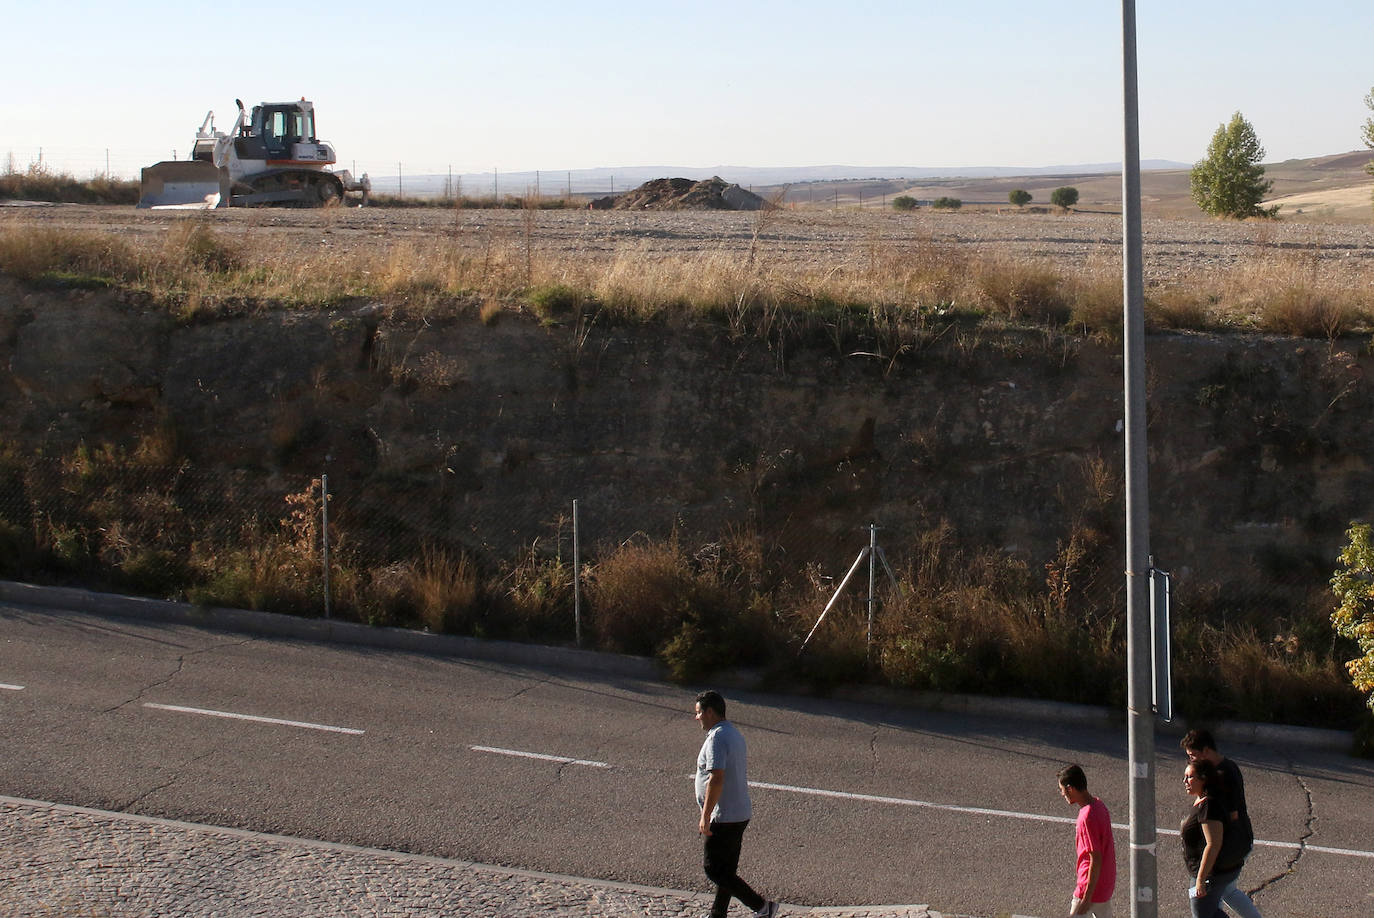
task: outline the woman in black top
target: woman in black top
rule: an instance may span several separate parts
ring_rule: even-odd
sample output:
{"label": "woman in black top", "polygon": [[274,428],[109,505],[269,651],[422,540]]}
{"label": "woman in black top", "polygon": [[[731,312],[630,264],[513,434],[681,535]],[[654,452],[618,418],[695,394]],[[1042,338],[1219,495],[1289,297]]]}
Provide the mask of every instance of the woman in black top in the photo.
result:
{"label": "woman in black top", "polygon": [[1236,881],[1242,865],[1221,863],[1226,813],[1220,790],[1220,778],[1215,766],[1202,759],[1188,763],[1184,775],[1185,789],[1194,800],[1181,824],[1180,834],[1185,862],[1194,881],[1189,891],[1189,899],[1193,918],[1214,918],[1221,913],[1222,896],[1230,885]]}

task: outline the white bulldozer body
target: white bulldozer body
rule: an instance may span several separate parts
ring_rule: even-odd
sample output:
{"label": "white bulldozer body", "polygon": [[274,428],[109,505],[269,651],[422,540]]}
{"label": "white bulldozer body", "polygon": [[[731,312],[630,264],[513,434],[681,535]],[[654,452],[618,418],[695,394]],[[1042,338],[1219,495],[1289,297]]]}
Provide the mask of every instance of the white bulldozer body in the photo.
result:
{"label": "white bulldozer body", "polygon": [[331,170],[337,159],[333,146],[316,138],[313,104],[304,99],[291,103],[262,103],[253,107],[251,115],[237,99],[238,117],[230,133],[214,130],[214,111],[208,112],[196,135],[190,159],[161,162],[143,169],[139,208],[189,209],[276,204],[300,206],[327,206],[342,203],[348,194],[359,192],[365,204],[371,187],[367,174],[355,180],[348,170]]}

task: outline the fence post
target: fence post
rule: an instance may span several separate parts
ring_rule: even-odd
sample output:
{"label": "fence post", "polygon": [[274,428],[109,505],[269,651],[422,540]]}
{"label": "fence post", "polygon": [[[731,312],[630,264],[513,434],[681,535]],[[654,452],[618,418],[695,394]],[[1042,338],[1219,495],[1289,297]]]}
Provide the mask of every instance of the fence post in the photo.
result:
{"label": "fence post", "polygon": [[326,619],[331,617],[330,581],[328,510],[329,494],[327,473],[321,475],[322,553],[323,575],[324,615]]}
{"label": "fence post", "polygon": [[572,500],[573,552],[573,563],[574,581],[573,585],[574,599],[575,629],[575,640],[578,647],[582,647],[582,633],[580,583],[580,540],[578,506],[578,499]]}
{"label": "fence post", "polygon": [[866,661],[871,663],[871,654],[875,613],[875,588],[877,556],[878,550],[876,535],[878,528],[875,523],[870,523],[870,539],[868,555],[869,567],[868,573],[869,577],[868,589],[867,612]]}

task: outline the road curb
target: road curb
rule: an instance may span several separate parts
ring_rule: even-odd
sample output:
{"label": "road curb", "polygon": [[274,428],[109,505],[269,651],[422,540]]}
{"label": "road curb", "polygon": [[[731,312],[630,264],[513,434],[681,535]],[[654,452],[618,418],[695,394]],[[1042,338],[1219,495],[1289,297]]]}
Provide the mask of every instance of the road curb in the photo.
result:
{"label": "road curb", "polygon": [[90,591],[78,588],[41,586],[0,580],[0,601],[20,604],[190,625],[232,632],[344,644],[529,665],[586,670],[633,678],[657,680],[663,675],[660,665],[653,659],[570,648],[467,637],[257,611],[204,606]]}
{"label": "road curb", "polygon": [[[191,625],[225,631],[443,655],[522,665],[555,667],[657,681],[665,676],[662,667],[654,659],[571,648],[483,639],[257,611],[213,607],[96,592],[78,588],[44,586],[0,580],[0,602],[4,602]],[[909,691],[876,686],[848,686],[835,689],[826,697],[852,702],[968,714],[1100,726],[1123,725],[1126,712],[1098,706],[1025,699]],[[1350,731],[1261,723],[1226,721],[1212,725],[1213,732],[1229,742],[1292,746],[1349,753],[1354,741]],[[720,675],[714,682],[719,687],[807,695],[805,686],[769,687],[758,673],[738,670]],[[1155,726],[1159,733],[1181,737],[1190,726],[1182,720]]]}

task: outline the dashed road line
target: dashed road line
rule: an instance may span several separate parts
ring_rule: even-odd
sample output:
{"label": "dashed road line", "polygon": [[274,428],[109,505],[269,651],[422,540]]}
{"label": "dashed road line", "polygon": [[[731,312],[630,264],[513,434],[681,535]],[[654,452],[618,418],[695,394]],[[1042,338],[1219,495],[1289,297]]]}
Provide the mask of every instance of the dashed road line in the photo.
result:
{"label": "dashed road line", "polygon": [[524,751],[476,745],[468,747],[474,751],[546,761],[600,768],[610,768],[609,763]]}
{"label": "dashed road line", "polygon": [[20,691],[24,690],[25,686],[20,685],[0,683],[0,690]]}
{"label": "dashed road line", "polygon": [[361,729],[268,717],[184,706],[152,703],[144,703],[143,707],[153,709],[262,723],[354,735],[362,735],[365,731]]}
{"label": "dashed road line", "polygon": [[[1065,824],[1074,824],[1076,819],[1068,817],[940,803],[907,798],[893,797],[764,782],[750,781],[748,786],[755,788],[854,801],[914,807],[966,814]],[[1374,851],[1255,839],[1254,846],[1294,849],[1303,848],[1307,851],[1343,856],[1374,859]],[[1179,830],[1159,828],[1155,831],[1157,836],[1178,836]],[[1129,824],[1113,822],[1113,828],[1124,831],[1129,829]]]}

